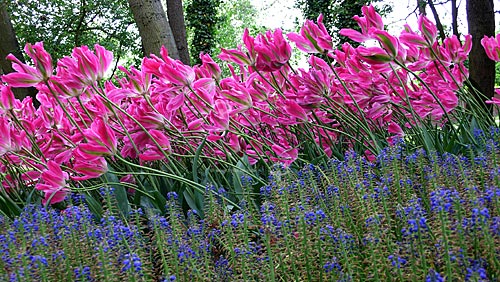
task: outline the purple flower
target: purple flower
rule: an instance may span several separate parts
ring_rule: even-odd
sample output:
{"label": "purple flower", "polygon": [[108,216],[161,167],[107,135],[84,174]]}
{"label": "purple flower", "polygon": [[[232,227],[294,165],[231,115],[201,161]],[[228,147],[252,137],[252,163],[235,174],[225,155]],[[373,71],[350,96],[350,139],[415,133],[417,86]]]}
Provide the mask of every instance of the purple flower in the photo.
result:
{"label": "purple flower", "polygon": [[444,282],[445,280],[439,273],[432,269],[431,270],[430,268],[429,273],[426,277],[426,282]]}

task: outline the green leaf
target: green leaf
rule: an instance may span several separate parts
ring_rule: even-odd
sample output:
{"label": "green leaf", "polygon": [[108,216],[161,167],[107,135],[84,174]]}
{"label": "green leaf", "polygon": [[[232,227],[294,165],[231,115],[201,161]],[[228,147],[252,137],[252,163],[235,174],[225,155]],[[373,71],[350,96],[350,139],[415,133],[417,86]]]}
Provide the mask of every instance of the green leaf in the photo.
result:
{"label": "green leaf", "polygon": [[98,221],[102,218],[103,210],[101,204],[89,193],[88,192],[85,196],[85,200],[89,208],[92,213],[96,218]]}
{"label": "green leaf", "polygon": [[[119,184],[113,184],[114,191],[113,196],[115,197],[118,207],[119,211],[123,214],[122,215],[126,217],[130,212],[130,206],[127,195],[126,188]],[[115,183],[120,183],[119,179],[118,178],[115,174],[108,172],[106,175],[107,179]]]}
{"label": "green leaf", "polygon": [[200,145],[198,147],[195,153],[195,155],[193,159],[193,169],[192,167],[193,180],[194,182],[198,182],[198,169],[199,159],[202,152],[204,146],[206,142],[206,136],[202,141]]}

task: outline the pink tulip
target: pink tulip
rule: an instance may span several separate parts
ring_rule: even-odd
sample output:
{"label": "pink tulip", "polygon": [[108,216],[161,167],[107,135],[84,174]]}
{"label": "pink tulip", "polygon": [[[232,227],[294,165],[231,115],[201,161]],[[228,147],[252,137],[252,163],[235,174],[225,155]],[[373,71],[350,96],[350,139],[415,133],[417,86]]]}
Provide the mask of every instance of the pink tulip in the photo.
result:
{"label": "pink tulip", "polygon": [[190,86],[194,82],[195,78],[195,73],[193,69],[189,66],[185,65],[179,61],[170,60],[170,62],[160,65],[159,72],[161,77],[166,79],[170,82],[176,85],[186,86]]}
{"label": "pink tulip", "polygon": [[211,126],[211,128],[217,131],[224,131],[229,129],[229,111],[228,107],[227,102],[221,99],[219,99],[215,101],[214,110],[210,113],[209,117],[212,122],[213,122],[213,126]]}
{"label": "pink tulip", "polygon": [[79,149],[86,154],[99,156],[108,155],[115,155],[117,148],[117,140],[116,136],[114,132],[111,128],[104,120],[100,118],[96,118],[91,125],[89,129],[85,130],[84,134],[88,141],[88,143],[82,143],[79,145]]}
{"label": "pink tulip", "polygon": [[368,32],[370,28],[374,28],[378,30],[383,30],[384,26],[382,18],[376,11],[374,7],[371,5],[367,6],[363,6],[362,9],[362,14],[365,16],[361,18],[357,16],[354,16],[354,18],[358,23],[362,29],[363,34],[364,33],[368,33]]}
{"label": "pink tulip", "polygon": [[27,139],[25,131],[17,131],[9,122],[5,117],[0,117],[0,157],[10,152],[16,152],[20,151],[23,146],[29,148],[29,142]]}
{"label": "pink tulip", "polygon": [[270,72],[278,70],[287,63],[291,56],[291,49],[290,45],[286,42],[282,34],[281,29],[276,29],[273,34],[271,31],[267,31],[265,35],[259,34],[256,38],[254,43],[257,56],[255,66],[256,69],[262,71]]}
{"label": "pink tulip", "polygon": [[382,30],[374,30],[372,33],[374,38],[380,43],[382,47],[387,53],[393,57],[395,57],[398,55],[399,43],[398,39],[387,32]]}
{"label": "pink tulip", "polygon": [[221,48],[221,53],[218,57],[222,60],[224,61],[233,62],[239,65],[244,65],[248,66],[253,65],[253,62],[243,51],[234,49],[226,50],[228,49]]}
{"label": "pink tulip", "polygon": [[360,58],[370,64],[385,64],[393,60],[387,53],[385,50],[379,47],[365,47],[361,46],[357,48],[357,50],[358,54],[362,57]]}
{"label": "pink tulip", "polygon": [[217,80],[220,80],[221,76],[221,70],[219,65],[214,61],[213,60],[209,54],[200,54],[200,58],[202,62],[200,69],[204,69],[207,73],[207,77],[211,77]]}
{"label": "pink tulip", "polygon": [[496,62],[500,62],[500,34],[497,34],[496,37],[490,37],[484,36],[484,37],[481,41],[481,45],[482,45],[488,57],[492,60]]}
{"label": "pink tulip", "polygon": [[313,21],[307,20],[303,26],[300,30],[300,34],[294,33],[288,33],[287,35],[288,39],[296,44],[297,48],[307,53],[324,53],[329,52],[333,50],[333,45],[332,38],[329,34],[326,28],[322,22],[323,18],[323,14],[320,14],[317,20],[317,25]]}
{"label": "pink tulip", "polygon": [[52,76],[53,71],[52,60],[49,54],[44,50],[42,41],[33,45],[28,43],[25,47],[25,51],[29,57],[33,60],[35,66],[33,67],[21,62],[18,58],[11,54],[7,55],[8,60],[12,61],[12,67],[17,72],[10,73],[2,76],[2,80],[13,87],[29,87],[38,85],[40,82],[47,81],[50,76]]}
{"label": "pink tulip", "polygon": [[361,29],[361,33],[353,29],[340,29],[340,35],[348,37],[354,41],[359,42],[364,42],[375,37],[373,35],[374,31],[384,31],[384,25],[381,16],[376,12],[374,7],[371,5],[362,7],[362,11],[363,17],[355,16],[353,18],[358,24]]}
{"label": "pink tulip", "polygon": [[43,204],[47,203],[48,200],[51,199],[50,203],[52,204],[60,202],[64,200],[64,198],[69,190],[66,186],[66,181],[69,177],[68,173],[62,171],[60,164],[53,161],[47,161],[47,168],[42,173],[41,178],[43,182],[36,184],[35,188],[45,193],[45,197],[43,201]]}
{"label": "pink tulip", "polygon": [[295,102],[291,100],[288,100],[284,101],[284,109],[286,113],[295,118],[302,121],[307,121],[307,115],[303,108],[300,106]]}
{"label": "pink tulip", "polygon": [[94,46],[95,54],[86,46],[78,47],[74,49],[72,53],[72,57],[77,63],[78,69],[78,73],[87,81],[89,85],[98,80],[101,80],[109,67],[113,59],[113,55],[112,52],[108,51],[103,47],[97,44]]}
{"label": "pink tulip", "polygon": [[496,88],[495,91],[495,97],[491,98],[493,99],[485,102],[489,104],[494,104],[500,106],[500,88]]}
{"label": "pink tulip", "polygon": [[20,105],[19,101],[15,99],[14,95],[11,89],[11,87],[3,85],[0,84],[0,109],[7,111],[13,109],[16,104],[17,108]]}
{"label": "pink tulip", "polygon": [[434,23],[431,22],[426,16],[420,15],[419,19],[418,20],[418,27],[420,31],[430,46],[432,46],[436,40],[437,36],[437,28]]}
{"label": "pink tulip", "polygon": [[108,171],[108,165],[104,157],[96,156],[85,153],[82,150],[78,149],[73,151],[74,161],[72,165],[73,170],[82,176],[75,176],[70,177],[74,180],[79,181],[91,179],[99,177]]}

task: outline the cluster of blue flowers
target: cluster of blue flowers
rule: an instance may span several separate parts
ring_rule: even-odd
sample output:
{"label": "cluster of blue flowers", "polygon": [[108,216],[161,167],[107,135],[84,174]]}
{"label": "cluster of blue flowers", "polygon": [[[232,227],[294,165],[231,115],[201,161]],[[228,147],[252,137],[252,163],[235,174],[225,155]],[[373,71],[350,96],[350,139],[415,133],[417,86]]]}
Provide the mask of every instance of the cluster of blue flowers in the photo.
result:
{"label": "cluster of blue flowers", "polygon": [[[261,187],[259,197],[241,197],[238,208],[226,205],[227,191],[222,187],[207,186],[206,207],[202,214],[192,210],[184,212],[179,204],[180,196],[174,192],[167,193],[166,215],[155,214],[151,211],[133,210],[125,222],[122,215],[109,211],[100,219],[93,217],[82,196],[72,196],[73,205],[62,211],[29,205],[15,220],[0,217],[0,281],[16,281],[54,279],[58,281],[106,281],[107,275],[138,281],[205,280],[209,281],[272,280],[310,280],[363,281],[367,280],[472,281],[494,281],[500,279],[500,209],[500,171],[497,165],[500,154],[498,141],[485,142],[484,150],[476,156],[467,157],[419,151],[406,153],[404,143],[400,142],[385,149],[373,163],[353,152],[346,153],[343,160],[332,160],[322,166],[307,165],[296,172],[279,165],[274,166],[268,184]],[[255,184],[250,176],[241,176],[241,185],[251,187]],[[102,190],[103,195],[114,192]]]}

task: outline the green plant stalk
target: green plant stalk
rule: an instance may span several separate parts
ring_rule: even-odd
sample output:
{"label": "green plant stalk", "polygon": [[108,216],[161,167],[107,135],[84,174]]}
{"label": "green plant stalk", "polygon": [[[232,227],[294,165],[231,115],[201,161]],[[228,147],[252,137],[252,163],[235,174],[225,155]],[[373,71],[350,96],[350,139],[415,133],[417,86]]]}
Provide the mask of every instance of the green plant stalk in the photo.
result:
{"label": "green plant stalk", "polygon": [[267,253],[269,259],[269,263],[270,272],[269,274],[270,276],[268,281],[272,281],[272,282],[276,281],[274,259],[272,251],[270,244],[270,235],[266,233],[265,235],[265,239],[264,241]]}
{"label": "green plant stalk", "polygon": [[452,280],[453,271],[452,267],[451,258],[449,252],[450,252],[450,248],[448,238],[448,231],[446,228],[446,223],[447,221],[444,215],[444,211],[439,211],[439,217],[441,224],[440,224],[442,235],[443,233],[444,249],[445,253],[446,271],[446,276],[449,282],[453,281]]}

